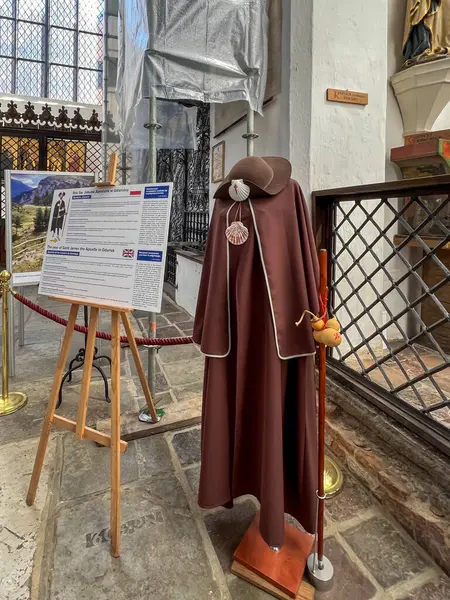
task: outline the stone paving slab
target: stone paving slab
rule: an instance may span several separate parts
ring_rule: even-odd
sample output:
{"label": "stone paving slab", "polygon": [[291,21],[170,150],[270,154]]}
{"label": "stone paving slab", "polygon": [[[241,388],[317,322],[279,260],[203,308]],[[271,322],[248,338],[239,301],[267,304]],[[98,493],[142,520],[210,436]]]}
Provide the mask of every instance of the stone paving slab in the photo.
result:
{"label": "stone paving slab", "polygon": [[204,363],[204,359],[201,355],[196,358],[191,358],[187,360],[180,360],[174,363],[164,365],[164,369],[168,379],[172,386],[181,386],[203,380]]}
{"label": "stone paving slab", "polygon": [[349,530],[342,534],[345,540],[370,571],[382,587],[388,588],[408,579],[427,569],[430,565],[400,533],[389,521],[380,517],[375,517]]}
{"label": "stone paving slab", "polygon": [[[54,466],[56,439],[53,435],[50,440],[35,502],[31,508],[26,505],[25,500],[30,480],[31,471],[37,447],[37,438],[3,445],[0,454],[0,599],[5,600],[26,600],[30,599],[33,563],[42,550],[42,542],[40,538],[41,522],[45,508],[49,484]],[[8,426],[4,416],[0,424],[0,437]]]}
{"label": "stone paving slab", "polygon": [[199,488],[200,470],[200,466],[196,466],[189,468],[184,471],[188,481],[193,494],[196,498],[198,495]]}
{"label": "stone paving slab", "polygon": [[174,386],[172,389],[175,396],[178,402],[181,402],[202,399],[203,389],[203,383],[202,379],[187,385],[179,386]]}
{"label": "stone paving slab", "polygon": [[[183,336],[182,332],[176,327],[172,325],[166,325],[168,326],[159,327],[157,330],[157,336],[161,338],[179,337]],[[143,331],[144,335],[148,335],[147,329]]]}
{"label": "stone paving slab", "polygon": [[201,455],[200,448],[200,430],[197,428],[175,434],[172,439],[172,444],[183,468],[184,467],[200,462]]}
{"label": "stone paving slab", "polygon": [[122,488],[122,547],[120,560],[112,559],[109,553],[108,531],[109,523],[109,494],[98,494],[90,497],[82,502],[61,507],[56,518],[56,536],[52,582],[50,598],[69,600],[91,599],[102,600],[166,600],[197,600],[204,599],[219,600],[222,596],[213,578],[201,538],[191,514],[182,488],[177,478],[171,473],[163,473]]}
{"label": "stone paving slab", "polygon": [[[62,501],[70,500],[101,491],[108,490],[110,486],[110,449],[106,447],[101,447],[88,440],[78,441],[74,435],[64,435],[64,470],[61,477],[60,497]],[[135,445],[129,445],[127,450],[121,457],[121,482],[125,484],[138,479],[138,472]]]}
{"label": "stone paving slab", "polygon": [[[165,408],[174,403],[174,398],[169,390],[164,392],[160,392],[155,395],[154,402],[157,408]],[[140,407],[141,408],[146,406],[146,400],[144,396],[137,399]]]}
{"label": "stone paving slab", "polygon": [[[403,589],[405,585],[412,586],[417,594],[421,586],[431,578],[438,579],[441,572],[418,550],[412,539],[386,519],[380,506],[364,487],[344,469],[345,487],[343,492],[327,503],[327,538],[325,544],[325,554],[330,558],[335,570],[334,584],[331,591],[316,593],[317,600],[373,600],[406,598]],[[236,579],[229,572],[233,554],[255,513],[257,504],[253,499],[242,499],[231,509],[220,508],[206,511],[196,508],[204,522],[214,548],[226,577],[232,599],[255,600],[265,600],[270,596],[247,583]],[[195,502],[198,491],[200,467],[198,462],[192,462],[198,458],[200,450],[200,431],[198,427],[172,434],[171,442]],[[430,583],[430,593],[437,593],[436,600],[440,600],[450,583],[449,579],[442,575],[441,584]],[[401,572],[401,578],[392,577],[389,565]],[[383,577],[382,570],[385,566],[384,560],[388,563],[387,572]],[[413,600],[416,596],[407,596],[408,600]],[[292,519],[287,517],[288,521],[295,525]],[[419,600],[426,600],[419,595]]]}
{"label": "stone paving slab", "polygon": [[178,311],[176,312],[170,313],[166,313],[166,317],[173,323],[179,323],[194,322],[190,314],[184,311]]}
{"label": "stone paving slab", "polygon": [[[446,572],[450,574],[450,546],[448,542],[448,533],[450,525],[450,483],[448,461],[441,455],[409,435],[399,426],[392,426],[386,416],[374,412],[374,408],[351,396],[349,392],[334,382],[328,382],[327,394],[335,401],[327,403],[326,444],[355,477],[369,488],[373,497],[380,501],[415,540],[419,546],[425,549]],[[340,403],[358,415],[358,420],[351,416],[341,407]],[[368,420],[372,425],[371,429],[361,424]]]}
{"label": "stone paving slab", "polygon": [[450,597],[450,583],[448,579],[444,578],[440,578],[437,582],[430,582],[405,596],[402,596],[400,600],[448,600]]}
{"label": "stone paving slab", "polygon": [[[96,444],[88,440],[79,441],[72,435],[65,435],[63,442],[63,459],[65,467],[61,477],[60,497],[62,501],[74,499],[94,493],[110,489],[110,449]],[[165,439],[161,436],[153,436],[129,443],[127,451],[121,455],[121,481],[123,485],[137,480],[141,478],[147,478],[157,473],[171,471],[173,467],[169,450]]]}
{"label": "stone paving slab", "polygon": [[242,502],[236,503],[233,509],[220,509],[205,516],[205,524],[215,550],[225,575],[231,573],[232,558],[234,553],[254,519],[257,509],[254,501],[249,499]]}
{"label": "stone paving slab", "polygon": [[[141,344],[138,348],[141,360],[144,368],[145,374],[147,371],[148,353],[148,349]],[[128,361],[131,369],[131,373],[133,377],[137,378],[137,372],[136,367],[134,361],[128,352],[127,355]],[[155,368],[155,373],[160,373],[161,371],[158,361],[156,361]]]}
{"label": "stone paving slab", "polygon": [[334,572],[333,587],[330,591],[324,592],[316,592],[316,600],[369,600],[375,597],[377,593],[377,589],[367,576],[351,558],[335,537],[326,539],[325,554],[333,564]]}
{"label": "stone paving slab", "polygon": [[174,363],[181,361],[202,358],[200,351],[195,344],[190,344],[188,345],[182,345],[171,347],[162,347],[159,351],[159,357],[161,361],[164,365]]}

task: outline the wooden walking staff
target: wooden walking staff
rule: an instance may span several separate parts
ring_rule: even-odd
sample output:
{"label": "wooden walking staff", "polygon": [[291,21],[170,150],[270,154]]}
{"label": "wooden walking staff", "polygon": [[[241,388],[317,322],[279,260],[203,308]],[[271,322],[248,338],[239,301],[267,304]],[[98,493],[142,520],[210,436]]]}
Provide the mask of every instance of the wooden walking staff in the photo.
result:
{"label": "wooden walking staff", "polygon": [[[333,572],[333,567],[329,559],[324,556],[324,513],[326,496],[325,491],[325,410],[326,376],[326,345],[320,342],[319,347],[319,381],[318,404],[318,487],[317,496],[318,500],[317,517],[316,543],[314,552],[308,557],[307,566],[312,584],[319,590],[326,590],[332,586]],[[323,249],[319,251],[320,277],[320,295],[322,300],[326,298],[328,286],[328,268],[327,251]],[[327,314],[323,320],[327,322]]]}

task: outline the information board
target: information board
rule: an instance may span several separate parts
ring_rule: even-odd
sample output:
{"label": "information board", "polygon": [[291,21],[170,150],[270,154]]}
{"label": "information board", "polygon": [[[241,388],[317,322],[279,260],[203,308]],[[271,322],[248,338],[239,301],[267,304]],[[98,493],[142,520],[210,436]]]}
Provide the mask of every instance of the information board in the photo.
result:
{"label": "information board", "polygon": [[55,191],[51,211],[55,214],[59,212],[59,204],[64,201],[66,209],[66,218],[57,231],[52,226],[53,218],[49,222],[39,293],[43,295],[74,299],[82,299],[152,312],[160,312],[162,295],[172,195],[172,183],[159,183],[103,188],[90,188]]}

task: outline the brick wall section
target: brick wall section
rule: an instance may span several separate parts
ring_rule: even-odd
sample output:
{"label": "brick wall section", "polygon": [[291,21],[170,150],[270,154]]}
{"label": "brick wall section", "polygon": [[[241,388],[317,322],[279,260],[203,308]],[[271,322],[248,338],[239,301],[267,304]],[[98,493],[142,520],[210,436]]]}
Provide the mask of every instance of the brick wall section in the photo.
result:
{"label": "brick wall section", "polygon": [[445,571],[450,575],[450,488],[448,478],[450,461],[404,430],[382,413],[354,394],[349,392],[332,380],[328,380],[327,395],[326,445],[342,461],[355,476],[363,482],[422,548],[426,550]]}

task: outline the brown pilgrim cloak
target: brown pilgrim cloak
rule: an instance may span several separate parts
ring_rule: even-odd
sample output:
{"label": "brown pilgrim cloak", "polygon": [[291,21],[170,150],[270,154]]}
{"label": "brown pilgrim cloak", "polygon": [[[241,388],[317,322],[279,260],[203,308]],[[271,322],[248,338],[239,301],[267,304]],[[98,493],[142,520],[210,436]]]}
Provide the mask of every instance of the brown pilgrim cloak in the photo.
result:
{"label": "brown pilgrim cloak", "polygon": [[[291,179],[283,190],[275,196],[261,196],[235,205],[232,200],[216,199],[208,237],[194,327],[194,339],[206,356],[203,398],[202,429],[202,456],[199,497],[201,507],[232,506],[233,499],[245,494],[254,495],[261,503],[260,526],[261,534],[270,546],[282,546],[284,542],[284,512],[291,514],[311,533],[315,532],[317,476],[317,444],[314,371],[315,344],[308,318],[297,328],[295,324],[305,308],[318,314],[319,270],[313,235],[304,198],[297,182]],[[231,245],[224,236],[227,226],[235,220],[239,204],[242,212],[240,219],[249,230],[249,238],[242,246]]]}

